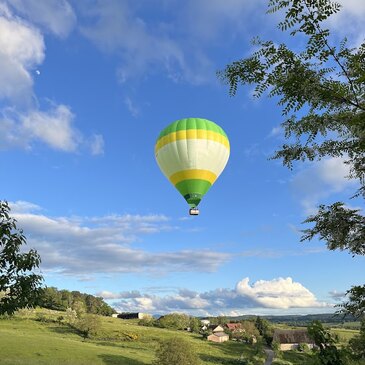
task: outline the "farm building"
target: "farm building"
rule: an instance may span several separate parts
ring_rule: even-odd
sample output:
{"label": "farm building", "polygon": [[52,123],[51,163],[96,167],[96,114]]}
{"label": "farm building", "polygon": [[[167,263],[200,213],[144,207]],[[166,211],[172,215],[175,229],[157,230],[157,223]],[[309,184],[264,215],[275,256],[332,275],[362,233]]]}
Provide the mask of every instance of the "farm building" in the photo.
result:
{"label": "farm building", "polygon": [[273,336],[273,342],[277,342],[280,346],[280,350],[284,351],[296,349],[299,344],[307,344],[310,348],[314,348],[314,341],[310,338],[306,329],[297,329],[293,330],[279,329],[275,329]]}
{"label": "farm building", "polygon": [[117,314],[117,318],[124,319],[142,319],[148,317],[150,317],[150,315],[145,313],[135,312],[137,313],[129,312],[124,312],[126,313],[121,313]]}
{"label": "farm building", "polygon": [[245,332],[245,331],[242,327],[241,323],[227,323],[226,325],[227,329],[231,331],[232,332]]}
{"label": "farm building", "polygon": [[205,319],[204,319],[202,320],[201,321],[201,330],[205,331],[206,330],[207,330],[210,324],[210,321]]}
{"label": "farm building", "polygon": [[208,336],[207,339],[209,341],[216,342],[220,342],[218,343],[224,342],[229,340],[229,335],[223,332],[214,332],[214,333]]}
{"label": "farm building", "polygon": [[213,333],[218,332],[224,332],[224,328],[220,325],[209,325],[208,329],[212,331]]}

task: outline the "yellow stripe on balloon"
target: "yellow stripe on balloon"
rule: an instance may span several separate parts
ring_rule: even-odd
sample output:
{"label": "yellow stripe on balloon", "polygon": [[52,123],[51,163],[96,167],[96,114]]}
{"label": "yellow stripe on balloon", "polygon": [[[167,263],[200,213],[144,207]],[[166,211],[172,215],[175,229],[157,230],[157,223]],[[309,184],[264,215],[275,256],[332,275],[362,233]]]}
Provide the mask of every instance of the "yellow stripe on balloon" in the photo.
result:
{"label": "yellow stripe on balloon", "polygon": [[230,145],[228,139],[224,136],[222,134],[207,130],[197,129],[191,129],[187,130],[182,130],[175,132],[169,134],[159,139],[155,147],[155,153],[157,153],[160,148],[169,143],[184,139],[205,139],[214,141],[222,144],[226,146],[229,151]]}
{"label": "yellow stripe on balloon", "polygon": [[169,179],[173,185],[175,185],[180,182],[184,180],[193,179],[197,179],[209,181],[212,185],[214,183],[217,178],[217,176],[213,173],[211,171],[205,170],[192,169],[190,170],[186,170],[180,171],[171,175]]}

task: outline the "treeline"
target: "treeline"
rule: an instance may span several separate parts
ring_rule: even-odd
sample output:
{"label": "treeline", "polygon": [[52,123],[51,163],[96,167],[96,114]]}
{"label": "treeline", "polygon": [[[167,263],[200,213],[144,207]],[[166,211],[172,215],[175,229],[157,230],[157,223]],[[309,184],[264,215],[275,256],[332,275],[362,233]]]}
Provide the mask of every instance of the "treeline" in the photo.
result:
{"label": "treeline", "polygon": [[198,318],[186,315],[186,314],[175,313],[171,313],[166,315],[162,316],[158,319],[152,317],[148,317],[144,318],[139,321],[139,325],[155,327],[172,329],[179,330],[184,330],[188,329],[192,332],[198,333],[201,329],[201,322]]}
{"label": "treeline", "polygon": [[69,307],[79,313],[88,313],[109,316],[116,312],[113,308],[108,305],[101,297],[97,297],[77,291],[59,290],[54,287],[46,287],[41,292],[38,303],[41,307],[55,310],[66,311]]}

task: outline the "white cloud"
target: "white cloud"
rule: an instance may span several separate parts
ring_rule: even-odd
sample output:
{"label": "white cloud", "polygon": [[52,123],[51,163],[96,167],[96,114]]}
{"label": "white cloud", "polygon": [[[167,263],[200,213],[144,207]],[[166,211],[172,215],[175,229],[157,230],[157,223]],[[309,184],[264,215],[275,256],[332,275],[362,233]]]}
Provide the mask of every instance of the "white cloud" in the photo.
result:
{"label": "white cloud", "polygon": [[72,30],[76,24],[76,16],[69,2],[65,0],[12,0],[7,2],[18,12],[32,22],[36,23],[60,37],[65,38]]}
{"label": "white cloud", "polygon": [[82,137],[80,132],[73,127],[73,122],[74,116],[69,107],[62,105],[57,105],[44,112],[37,109],[31,109],[24,113],[17,113],[12,110],[5,109],[0,117],[0,131],[2,132],[0,136],[0,148],[8,148],[17,147],[31,149],[33,144],[37,141],[42,142],[54,149],[69,152],[74,152],[82,142]]}
{"label": "white cloud", "polygon": [[104,140],[102,135],[96,134],[89,137],[84,136],[74,125],[75,116],[69,107],[61,104],[57,105],[52,104],[48,110],[30,109],[25,112],[19,113],[9,108],[0,111],[0,149],[20,148],[29,150],[34,148],[37,143],[42,143],[55,150],[66,152],[75,152],[84,149],[89,151],[93,155],[100,155],[104,153]]}
{"label": "white cloud", "polygon": [[365,16],[365,2],[361,0],[337,0],[342,6],[341,11],[329,19],[329,23],[331,27],[335,32],[341,36],[346,36],[352,38],[351,44],[357,46],[363,42],[365,37],[365,32],[363,24],[363,20]]}
{"label": "white cloud", "polygon": [[0,91],[0,99],[3,99],[25,105],[31,103],[33,95],[33,81],[30,74],[30,70],[43,62],[45,55],[45,47],[43,37],[38,29],[18,18],[12,15],[7,7],[3,5],[0,9],[0,82],[1,86]]}
{"label": "white cloud", "polygon": [[183,23],[182,27],[188,30],[191,36],[200,41],[212,41],[224,37],[227,42],[230,37],[237,36],[237,33],[243,33],[247,26],[249,16],[258,18],[261,14],[262,18],[266,11],[266,2],[262,0],[227,0],[223,1],[219,0],[189,0],[183,3],[187,5],[181,11],[181,16],[179,21]]}
{"label": "white cloud", "polygon": [[314,295],[301,284],[297,282],[293,282],[292,278],[288,277],[289,278],[280,278],[269,281],[261,280],[256,282],[251,286],[247,277],[237,284],[236,289],[237,293],[242,296],[246,296],[257,302],[261,306],[271,308],[276,308],[285,309],[294,307],[297,308],[322,306],[322,304],[318,303]]}
{"label": "white cloud", "polygon": [[[68,106],[53,103],[48,110],[41,110],[33,88],[34,81],[31,74],[45,59],[45,45],[42,32],[29,21],[35,21],[49,26],[51,30],[60,36],[66,36],[72,26],[74,15],[70,6],[66,1],[58,0],[42,0],[32,1],[16,0],[9,2],[9,6],[1,2],[0,9],[0,98],[4,101],[3,108],[0,112],[0,149],[15,148],[31,149],[36,141],[44,143],[54,149],[67,152],[76,152],[81,144],[89,145],[92,154],[101,154],[103,150],[103,140],[101,135],[94,135],[91,139],[85,138],[80,133],[73,125],[74,115]],[[12,13],[12,9],[27,17],[27,21]]]}
{"label": "white cloud", "polygon": [[[166,76],[175,82],[181,81],[196,84],[216,81],[216,72],[217,66],[209,56],[209,52],[212,46],[219,46],[222,41],[229,42],[236,37],[246,37],[245,30],[249,24],[247,20],[257,8],[264,4],[264,1],[216,0],[189,0],[184,2],[173,0],[167,2],[163,0],[156,1],[151,5],[147,3],[142,6],[132,1],[118,1],[112,0],[91,2],[79,5],[80,11],[87,21],[81,27],[82,33],[103,51],[117,54],[120,59],[120,66],[117,71],[119,81],[123,82],[153,74],[158,71],[164,72]],[[144,14],[155,14],[155,8],[159,8],[160,17],[148,17]],[[169,19],[163,15],[169,13]]]}
{"label": "white cloud", "polygon": [[329,294],[331,298],[337,301],[342,301],[344,300],[346,296],[346,292],[340,292],[336,290],[332,290],[334,291],[330,291]]}
{"label": "white cloud", "polygon": [[63,105],[59,105],[48,112],[38,111],[32,111],[22,117],[22,124],[21,128],[25,131],[30,140],[37,139],[47,144],[52,148],[70,152],[75,151],[79,142],[80,138],[77,131],[72,126],[74,116],[69,107]]}
{"label": "white cloud", "polygon": [[100,273],[125,273],[138,272],[159,274],[169,272],[185,272],[189,271],[204,272],[212,272],[231,258],[230,254],[205,250],[189,250],[162,252],[137,249],[133,247],[133,243],[141,241],[143,236],[176,229],[169,221],[167,217],[162,215],[114,215],[98,217],[49,217],[36,211],[42,209],[32,203],[24,202],[10,203],[14,210],[14,216],[28,239],[28,245],[38,250],[42,258],[42,269],[68,275],[92,275]]}
{"label": "white cloud", "polygon": [[104,141],[103,136],[98,134],[94,134],[91,139],[90,141],[91,153],[93,155],[100,155],[104,154]]}
{"label": "white cloud", "polygon": [[132,77],[143,75],[146,70],[156,67],[161,67],[171,75],[170,69],[177,67],[178,69],[184,68],[184,54],[180,47],[165,34],[158,29],[154,29],[150,24],[146,24],[143,19],[134,14],[133,10],[128,2],[112,1],[98,1],[91,7],[83,8],[84,14],[97,21],[94,24],[82,27],[81,30],[84,35],[95,43],[98,47],[107,52],[114,52],[120,55],[122,63],[118,71],[118,77],[120,81],[125,81]]}
{"label": "white cloud", "polygon": [[174,294],[162,296],[147,293],[143,294],[137,291],[129,292],[112,293],[108,292],[101,292],[97,294],[107,299],[122,299],[113,305],[120,311],[150,311],[154,313],[164,313],[174,311],[183,311],[198,315],[215,315],[220,314],[229,315],[235,312],[235,315],[247,313],[249,311],[272,310],[283,309],[287,310],[291,309],[322,308],[331,307],[328,303],[319,302],[311,292],[301,284],[289,277],[287,278],[278,278],[270,280],[260,280],[250,285],[247,277],[237,283],[235,289],[217,289],[212,291],[199,293],[186,289],[180,289]]}
{"label": "white cloud", "polygon": [[25,213],[39,211],[43,209],[39,206],[35,204],[29,202],[23,201],[17,201],[11,203],[11,213],[14,214],[20,214]]}
{"label": "white cloud", "polygon": [[136,105],[135,104],[130,97],[125,97],[124,102],[124,103],[132,116],[135,118],[139,117],[140,111]]}
{"label": "white cloud", "polygon": [[349,175],[349,165],[345,164],[346,158],[327,158],[315,163],[312,163],[305,169],[296,174],[293,179],[291,184],[296,196],[298,196],[301,204],[306,214],[312,214],[317,211],[316,206],[324,199],[335,193],[340,193],[349,188],[352,188],[357,185],[355,180],[350,180],[346,177]]}

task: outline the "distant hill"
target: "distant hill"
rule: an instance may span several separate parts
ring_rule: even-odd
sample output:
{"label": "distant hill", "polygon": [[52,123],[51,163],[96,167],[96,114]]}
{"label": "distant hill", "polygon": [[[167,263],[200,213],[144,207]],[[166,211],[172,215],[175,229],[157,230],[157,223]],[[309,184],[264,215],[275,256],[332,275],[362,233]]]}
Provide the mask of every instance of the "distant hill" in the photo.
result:
{"label": "distant hill", "polygon": [[[259,316],[273,323],[279,323],[286,324],[294,326],[306,326],[313,321],[318,320],[324,323],[341,324],[349,322],[354,322],[358,320],[352,316],[347,316],[344,318],[341,316],[337,316],[333,313],[325,313],[321,314],[295,315],[281,315],[263,316]],[[256,315],[241,315],[243,316],[228,317],[224,317],[230,321],[238,321],[242,320],[253,319],[257,317]]]}

